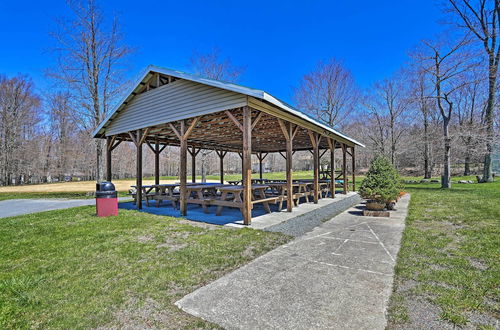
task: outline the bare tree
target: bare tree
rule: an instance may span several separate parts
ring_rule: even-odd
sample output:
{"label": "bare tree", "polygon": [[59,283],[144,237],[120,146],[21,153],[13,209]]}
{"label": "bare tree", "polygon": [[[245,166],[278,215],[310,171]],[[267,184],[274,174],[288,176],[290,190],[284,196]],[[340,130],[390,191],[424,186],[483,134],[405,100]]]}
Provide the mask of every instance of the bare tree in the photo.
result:
{"label": "bare tree", "polygon": [[[119,94],[124,83],[120,69],[126,56],[130,53],[130,48],[122,44],[118,22],[115,17],[108,25],[103,14],[95,0],[68,1],[75,17],[69,21],[61,21],[59,25],[60,30],[52,34],[58,45],[55,51],[58,57],[58,67],[48,74],[58,80],[70,92],[75,106],[74,110],[80,117],[80,125],[90,133],[94,130],[107,115],[111,106]],[[103,154],[103,144],[102,139],[95,139],[97,172],[96,177],[97,181],[103,179],[104,165],[102,160]]]}
{"label": "bare tree", "polygon": [[459,89],[464,87],[467,82],[463,82],[460,78],[467,70],[471,70],[473,65],[471,61],[471,56],[462,51],[467,44],[469,39],[465,38],[456,43],[452,43],[448,41],[433,42],[427,41],[423,42],[425,49],[422,53],[416,54],[422,64],[422,68],[430,77],[433,83],[433,93],[442,119],[443,127],[444,152],[443,161],[443,171],[441,181],[441,188],[451,188],[451,166],[450,154],[451,148],[450,125],[453,113],[455,112],[455,105],[453,101],[453,96]]}
{"label": "bare tree", "polygon": [[422,119],[423,131],[423,151],[422,151],[424,163],[424,179],[430,179],[432,175],[431,156],[430,128],[431,122],[432,108],[435,102],[431,98],[431,90],[429,90],[428,82],[423,71],[417,69],[413,71],[411,83],[411,99],[413,104],[417,109]]}
{"label": "bare tree", "polygon": [[498,68],[500,60],[500,42],[497,41],[500,34],[500,0],[449,0],[449,11],[454,14],[458,21],[458,26],[465,29],[475,36],[476,40],[481,43],[487,57],[488,75],[488,97],[484,120],[486,127],[487,138],[486,143],[486,151],[484,161],[483,182],[489,182],[493,181],[492,168],[492,158],[494,146],[494,139],[495,135],[494,128],[494,111],[496,104],[495,99],[497,91],[497,87]]}
{"label": "bare tree", "polygon": [[333,127],[342,124],[354,110],[359,101],[359,92],[351,72],[342,65],[344,64],[333,58],[326,62],[319,62],[314,71],[304,75],[294,96],[297,106],[328,126]]}
{"label": "bare tree", "polygon": [[[17,178],[25,176],[23,160],[24,149],[35,135],[35,128],[40,120],[40,98],[35,94],[33,84],[31,80],[25,76],[20,75],[9,79],[4,76],[0,76],[0,153],[1,157],[0,162],[0,180],[3,185],[7,185],[16,184],[23,180]],[[36,154],[31,157],[35,158]]]}
{"label": "bare tree", "polygon": [[220,50],[216,47],[209,52],[205,53],[197,53],[196,51],[190,59],[190,66],[194,73],[204,77],[219,80],[230,82],[237,82],[246,69],[241,66],[235,66],[229,58],[222,59],[220,55]]}
{"label": "bare tree", "polygon": [[481,124],[482,117],[487,103],[486,98],[487,93],[484,93],[484,79],[480,79],[480,76],[477,71],[472,70],[462,77],[467,81],[464,87],[457,91],[456,100],[458,127],[464,161],[464,175],[471,175],[471,159],[480,142],[484,142],[484,137],[482,133],[484,125]]}
{"label": "bare tree", "polygon": [[[207,78],[231,82],[236,82],[245,71],[244,67],[233,65],[229,58],[223,59],[220,56],[220,50],[217,48],[213,48],[210,52],[201,54],[196,52],[190,59],[191,68],[195,74],[197,74]],[[204,149],[200,151],[201,157],[201,166],[202,182],[206,182],[207,167],[208,158],[213,152],[213,150],[208,150]]]}
{"label": "bare tree", "polygon": [[409,100],[405,86],[403,77],[399,76],[396,76],[391,79],[386,79],[381,82],[375,84],[375,90],[378,95],[379,100],[382,101],[377,105],[386,111],[387,123],[389,129],[390,147],[390,158],[393,165],[396,165],[396,153],[399,141],[402,135],[405,131],[400,123],[401,119],[408,107]]}
{"label": "bare tree", "polygon": [[54,144],[54,155],[56,166],[55,172],[59,178],[59,180],[63,180],[65,175],[71,173],[70,166],[71,168],[70,159],[74,158],[73,147],[77,131],[77,127],[72,114],[72,106],[70,100],[70,94],[63,92],[58,92],[49,95],[47,102],[50,131],[51,144]]}

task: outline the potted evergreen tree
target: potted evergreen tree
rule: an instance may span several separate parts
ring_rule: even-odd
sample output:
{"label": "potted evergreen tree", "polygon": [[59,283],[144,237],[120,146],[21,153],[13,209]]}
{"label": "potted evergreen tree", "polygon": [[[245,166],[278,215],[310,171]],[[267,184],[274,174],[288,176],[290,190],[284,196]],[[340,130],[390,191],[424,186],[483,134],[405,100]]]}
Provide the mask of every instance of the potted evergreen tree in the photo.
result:
{"label": "potted evergreen tree", "polygon": [[368,210],[380,211],[387,207],[387,208],[391,210],[402,189],[400,177],[397,171],[388,159],[383,156],[378,156],[371,162],[369,170],[361,184],[360,191],[361,196],[367,200],[366,206]]}

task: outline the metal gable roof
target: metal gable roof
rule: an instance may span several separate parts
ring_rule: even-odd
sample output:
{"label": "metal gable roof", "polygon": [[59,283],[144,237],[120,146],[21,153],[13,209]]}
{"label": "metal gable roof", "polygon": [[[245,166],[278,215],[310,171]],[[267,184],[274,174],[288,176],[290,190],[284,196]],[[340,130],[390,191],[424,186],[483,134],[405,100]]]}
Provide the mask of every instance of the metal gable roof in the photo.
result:
{"label": "metal gable roof", "polygon": [[93,132],[93,136],[97,137],[101,131],[130,97],[134,91],[147,76],[150,72],[159,73],[219,88],[231,91],[263,100],[268,102],[281,109],[324,129],[345,139],[350,141],[359,146],[365,147],[363,144],[328,126],[314,119],[300,111],[273,96],[265,91],[254,89],[233,83],[207,78],[171,69],[159,67],[150,64],[141,74],[131,89],[112,111],[100,124]]}

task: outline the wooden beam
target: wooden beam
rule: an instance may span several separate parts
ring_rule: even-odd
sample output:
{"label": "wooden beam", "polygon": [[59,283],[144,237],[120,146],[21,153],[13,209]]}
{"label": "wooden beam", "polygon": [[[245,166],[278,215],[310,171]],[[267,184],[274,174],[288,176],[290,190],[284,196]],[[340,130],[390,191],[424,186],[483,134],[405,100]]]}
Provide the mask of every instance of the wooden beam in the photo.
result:
{"label": "wooden beam", "polygon": [[168,124],[172,130],[179,140],[182,140],[183,138],[183,136],[181,134],[172,123],[168,123]]}
{"label": "wooden beam", "polygon": [[277,118],[279,125],[281,128],[284,136],[287,141],[291,139],[291,135],[289,133],[285,123],[282,119]]}
{"label": "wooden beam", "polygon": [[243,150],[242,154],[243,158],[243,180],[242,184],[244,188],[243,193],[243,206],[242,210],[243,216],[243,221],[245,225],[249,225],[251,223],[252,199],[251,176],[252,176],[251,161],[251,152],[252,148],[251,141],[252,134],[251,123],[251,109],[245,106],[243,109],[243,123],[242,127],[243,135]]}
{"label": "wooden beam", "polygon": [[153,153],[156,153],[156,151],[155,147],[153,147],[150,142],[150,141],[147,140],[145,141],[147,145]]}
{"label": "wooden beam", "polygon": [[165,144],[159,149],[159,153],[160,153],[169,145]]}
{"label": "wooden beam", "polygon": [[243,132],[244,129],[243,126],[233,114],[228,110],[225,111],[225,112],[227,116],[231,119],[238,128]]}
{"label": "wooden beam", "polygon": [[119,145],[123,142],[123,140],[119,140],[117,141],[116,141],[114,145],[111,147],[111,151],[112,151]]}
{"label": "wooden beam", "polygon": [[291,137],[291,139],[294,139],[296,135],[296,133],[297,133],[300,126],[296,125],[295,126],[295,127],[292,132]]}
{"label": "wooden beam", "polygon": [[187,139],[190,135],[197,124],[200,118],[201,117],[194,117],[192,121],[185,133],[183,134],[183,138],[187,140]]}
{"label": "wooden beam", "polygon": [[264,113],[263,112],[259,112],[255,119],[254,119],[252,123],[251,128],[253,130],[260,120]]}
{"label": "wooden beam", "polygon": [[116,135],[112,135],[114,136],[108,136],[107,139],[107,148],[108,150],[112,150],[113,146],[114,143],[116,139]]}
{"label": "wooden beam", "polygon": [[143,131],[141,129],[141,138],[137,141],[139,141],[139,145],[141,145],[141,147],[147,137],[147,135],[149,132],[150,128],[149,127],[147,128]]}
{"label": "wooden beam", "polygon": [[137,147],[138,143],[137,139],[134,133],[132,132],[128,132],[129,135],[131,139],[135,146],[136,145]]}

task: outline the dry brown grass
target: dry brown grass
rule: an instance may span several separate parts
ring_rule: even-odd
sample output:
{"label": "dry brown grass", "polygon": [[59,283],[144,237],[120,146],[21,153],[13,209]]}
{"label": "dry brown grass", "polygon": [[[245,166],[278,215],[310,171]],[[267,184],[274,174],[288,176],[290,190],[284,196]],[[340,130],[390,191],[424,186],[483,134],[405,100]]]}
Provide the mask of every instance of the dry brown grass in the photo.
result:
{"label": "dry brown grass", "polygon": [[[69,192],[91,192],[95,191],[95,181],[83,181],[79,182],[66,182],[46,184],[32,185],[16,186],[0,187],[0,193],[17,193],[30,192],[41,193],[48,192],[46,193]],[[117,190],[120,191],[128,191],[131,187],[129,186],[135,185],[136,180],[133,179],[129,180],[121,180],[113,181]],[[162,184],[179,182],[177,180],[160,180]],[[154,180],[144,180],[142,185],[147,185],[154,184]]]}

